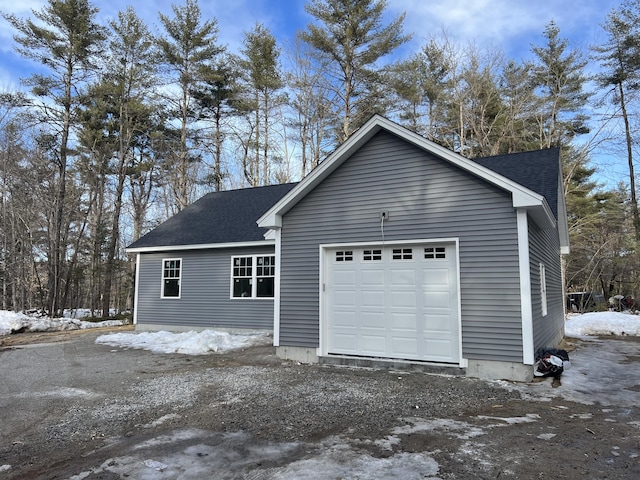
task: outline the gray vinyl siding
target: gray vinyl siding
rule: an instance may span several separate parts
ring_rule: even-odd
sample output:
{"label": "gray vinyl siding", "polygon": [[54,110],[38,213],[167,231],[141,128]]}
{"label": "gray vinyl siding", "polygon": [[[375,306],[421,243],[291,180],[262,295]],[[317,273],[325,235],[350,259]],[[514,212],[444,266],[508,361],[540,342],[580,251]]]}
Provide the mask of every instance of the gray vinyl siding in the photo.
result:
{"label": "gray vinyl siding", "polygon": [[[168,330],[173,326],[203,328],[217,327],[247,329],[273,329],[273,299],[231,299],[231,257],[238,255],[274,254],[274,247],[268,246],[262,248],[222,249],[175,251],[164,253],[140,254],[137,314],[138,324],[166,325]],[[181,298],[161,298],[161,289],[162,261],[166,258],[182,258]]]}
{"label": "gray vinyl siding", "polygon": [[[564,312],[560,250],[558,234],[556,230],[538,228],[530,219],[529,224],[530,263],[530,271],[532,295],[534,351],[540,348],[556,347],[564,333]],[[547,315],[543,317],[540,284],[540,263],[545,264],[545,270],[547,289]]]}
{"label": "gray vinyl siding", "polygon": [[516,213],[509,194],[386,132],[380,132],[283,216],[282,239],[280,344],[284,346],[318,347],[319,340],[319,244],[381,241],[380,210],[389,210],[389,220],[384,227],[385,241],[444,238],[459,238],[460,260],[463,355],[467,358],[522,362],[522,339]]}

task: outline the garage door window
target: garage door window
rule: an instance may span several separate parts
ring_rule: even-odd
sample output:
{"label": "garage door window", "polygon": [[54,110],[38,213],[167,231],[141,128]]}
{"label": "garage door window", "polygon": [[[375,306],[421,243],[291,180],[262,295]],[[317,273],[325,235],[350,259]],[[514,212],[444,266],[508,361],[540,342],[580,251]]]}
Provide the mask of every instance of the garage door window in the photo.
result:
{"label": "garage door window", "polygon": [[412,255],[412,249],[410,248],[404,248],[400,249],[393,249],[392,254],[392,259],[395,260],[410,260],[413,258]]}
{"label": "garage door window", "polygon": [[366,261],[381,261],[382,259],[382,251],[379,249],[375,249],[373,250],[364,250],[363,253],[363,260]]}
{"label": "garage door window", "polygon": [[424,259],[446,259],[446,247],[425,247],[424,250]]}
{"label": "garage door window", "polygon": [[353,261],[353,251],[337,251],[336,253],[335,260],[338,262]]}

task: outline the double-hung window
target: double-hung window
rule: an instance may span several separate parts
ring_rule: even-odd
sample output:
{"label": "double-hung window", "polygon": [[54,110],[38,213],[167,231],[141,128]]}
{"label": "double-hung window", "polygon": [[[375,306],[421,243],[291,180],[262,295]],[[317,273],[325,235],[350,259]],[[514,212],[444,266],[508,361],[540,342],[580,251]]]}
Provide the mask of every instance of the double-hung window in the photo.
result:
{"label": "double-hung window", "polygon": [[232,279],[231,294],[232,298],[274,298],[275,276],[275,256],[271,255],[253,255],[251,256],[242,256],[232,257]]}
{"label": "double-hung window", "polygon": [[181,258],[173,258],[171,259],[163,259],[162,264],[163,264],[162,275],[162,290],[161,298],[180,298],[181,282]]}

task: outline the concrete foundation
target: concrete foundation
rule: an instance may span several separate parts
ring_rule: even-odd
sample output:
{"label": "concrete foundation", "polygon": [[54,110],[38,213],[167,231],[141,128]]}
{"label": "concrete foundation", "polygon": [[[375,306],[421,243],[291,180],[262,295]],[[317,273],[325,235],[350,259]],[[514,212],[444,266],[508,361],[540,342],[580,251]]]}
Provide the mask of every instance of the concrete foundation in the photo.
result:
{"label": "concrete foundation", "polygon": [[517,363],[493,361],[481,360],[469,360],[467,368],[467,376],[477,378],[488,380],[506,380],[518,382],[530,382],[533,378],[533,366]]}
{"label": "concrete foundation", "polygon": [[318,357],[316,348],[281,346],[276,348],[276,353],[279,358],[304,363],[317,363],[327,365],[337,365],[422,372],[428,373],[465,376],[487,380],[506,380],[520,382],[529,382],[533,377],[533,366],[507,362],[469,360],[466,369],[455,365],[414,362],[390,359],[381,359],[335,355]]}
{"label": "concrete foundation", "polygon": [[289,346],[280,346],[276,348],[276,354],[279,358],[304,363],[319,363],[319,359],[316,348],[295,347]]}

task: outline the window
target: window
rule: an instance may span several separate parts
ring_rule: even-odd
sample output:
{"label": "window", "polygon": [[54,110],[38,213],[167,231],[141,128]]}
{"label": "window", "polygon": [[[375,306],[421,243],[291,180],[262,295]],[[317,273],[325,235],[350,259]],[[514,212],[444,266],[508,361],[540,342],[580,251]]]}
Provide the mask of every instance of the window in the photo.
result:
{"label": "window", "polygon": [[336,252],[336,256],[335,258],[337,262],[348,261],[353,261],[353,251],[338,251]]}
{"label": "window", "polygon": [[541,304],[542,316],[546,316],[548,312],[547,311],[547,296],[546,273],[545,264],[540,263],[540,284],[541,300]]}
{"label": "window", "polygon": [[275,256],[243,256],[243,257],[232,257],[232,298],[273,298],[275,286]]}
{"label": "window", "polygon": [[163,259],[162,280],[162,298],[180,298],[181,263],[181,259]]}
{"label": "window", "polygon": [[412,258],[412,249],[410,248],[404,248],[402,249],[393,249],[392,254],[392,259],[395,260],[411,260]]}
{"label": "window", "polygon": [[381,261],[382,259],[382,254],[380,249],[375,249],[373,250],[364,250],[363,253],[363,260],[366,261]]}
{"label": "window", "polygon": [[424,250],[424,259],[446,259],[446,247],[425,247]]}

